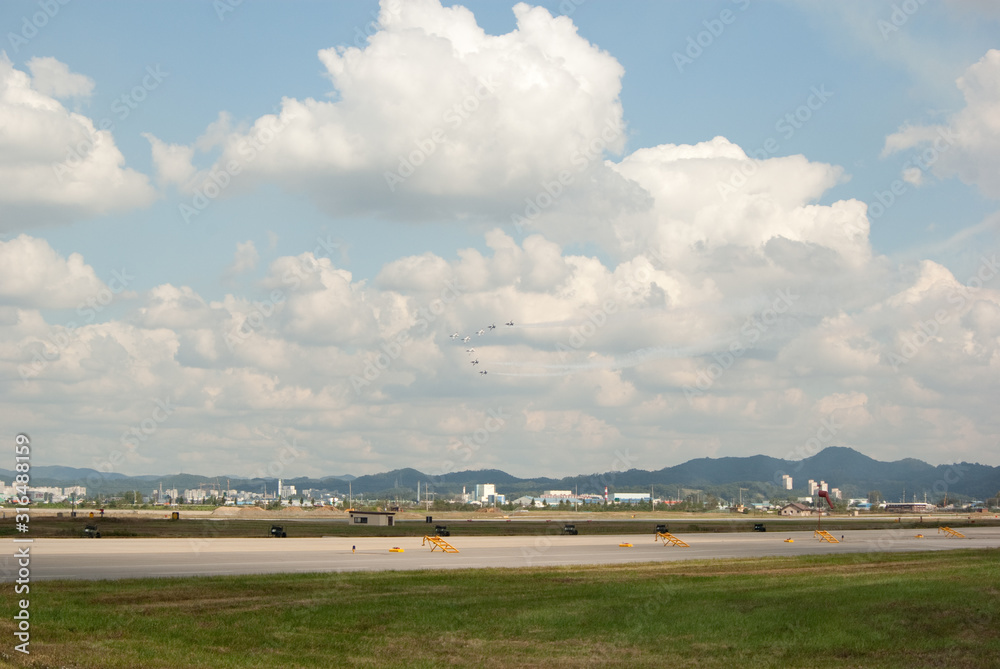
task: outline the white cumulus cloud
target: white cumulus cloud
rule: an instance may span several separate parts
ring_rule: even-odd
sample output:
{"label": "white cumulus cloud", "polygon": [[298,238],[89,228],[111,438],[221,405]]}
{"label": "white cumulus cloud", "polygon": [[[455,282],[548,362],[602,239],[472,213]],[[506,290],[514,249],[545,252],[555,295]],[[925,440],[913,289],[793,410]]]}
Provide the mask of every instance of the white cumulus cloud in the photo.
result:
{"label": "white cumulus cloud", "polygon": [[520,3],[513,8],[518,27],[507,35],[486,35],[469,10],[461,7],[443,8],[438,0],[418,0],[383,4],[379,29],[364,47],[334,47],[318,52],[333,87],[334,101],[284,98],[279,112],[258,118],[249,129],[234,129],[225,115],[196,143],[200,151],[221,144],[222,153],[212,168],[201,173],[202,185],[234,164],[240,173],[233,184],[269,180],[311,197],[337,216],[354,211],[374,211],[394,217],[493,215],[499,209],[511,215],[560,171],[575,170],[606,151],[621,151],[625,138],[619,95],[624,68],[611,56],[580,37],[572,20]]}
{"label": "white cumulus cloud", "polygon": [[81,98],[87,98],[91,96],[96,83],[90,78],[82,74],[70,72],[68,65],[50,57],[34,57],[28,61],[27,65],[32,75],[32,82],[34,89],[43,94],[58,99]]}
{"label": "white cumulus cloud", "polygon": [[45,240],[23,234],[9,241],[0,241],[0,303],[28,306],[32,308],[65,308],[76,307],[86,302],[88,298],[95,299],[108,289],[104,282],[98,279],[92,267],[86,264],[80,254],[74,253],[62,258]]}
{"label": "white cumulus cloud", "polygon": [[[918,170],[930,170],[941,178],[956,176],[964,182],[976,185],[985,196],[1000,200],[1000,50],[992,49],[985,54],[982,59],[968,68],[956,82],[965,99],[965,108],[953,114],[947,123],[936,125],[915,125],[906,127],[887,137],[883,153],[889,154],[910,149],[920,149],[912,160]],[[903,169],[909,183],[919,183],[914,178],[913,165]]]}
{"label": "white cumulus cloud", "polygon": [[[150,204],[156,196],[146,176],[124,166],[124,159],[109,131],[98,129],[90,118],[68,110],[52,96],[40,89],[27,74],[15,68],[5,53],[0,50],[0,126],[4,131],[0,133],[0,231],[23,230],[45,224],[64,223],[98,214],[132,209]],[[73,84],[47,75],[42,77],[45,90],[82,90],[79,83]],[[54,67],[48,59],[36,64],[40,73],[52,73]]]}

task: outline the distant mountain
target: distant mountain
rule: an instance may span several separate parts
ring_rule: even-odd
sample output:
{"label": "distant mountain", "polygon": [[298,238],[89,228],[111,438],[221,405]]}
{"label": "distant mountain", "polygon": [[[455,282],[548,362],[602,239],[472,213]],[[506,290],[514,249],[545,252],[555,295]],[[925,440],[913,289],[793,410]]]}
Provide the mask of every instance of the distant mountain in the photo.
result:
{"label": "distant mountain", "polygon": [[[30,470],[31,479],[34,484],[41,486],[53,486],[64,487],[68,485],[86,485],[85,480],[119,480],[129,478],[125,475],[116,473],[105,473],[87,468],[77,468],[49,465],[32,466]],[[2,469],[0,473],[0,479],[9,484],[17,474],[13,471]]]}
{"label": "distant mountain", "polygon": [[[300,491],[314,489],[368,496],[391,492],[392,496],[415,498],[417,486],[441,494],[472,492],[477,484],[492,483],[509,498],[556,488],[594,494],[619,491],[648,491],[652,486],[657,494],[668,495],[697,490],[734,499],[743,487],[747,499],[805,495],[808,478],[841,489],[845,497],[866,497],[869,491],[878,490],[886,501],[920,498],[926,493],[928,501],[937,502],[942,496],[985,499],[1000,492],[1000,468],[971,462],[934,466],[912,458],[891,462],[878,461],[848,447],[829,447],[803,460],[787,460],[761,455],[743,457],[699,458],[655,471],[635,469],[564,477],[521,479],[500,470],[473,470],[430,475],[408,467],[374,475],[283,478],[283,485],[293,485]],[[32,468],[32,483],[42,486],[86,485],[89,494],[110,494],[135,489],[147,494],[156,487],[185,489],[219,484],[245,490],[276,490],[277,478],[205,477],[191,474],[128,476],[67,467],[41,466]],[[780,488],[782,474],[790,474],[795,485],[791,492]],[[14,472],[0,469],[0,481],[13,482]]]}

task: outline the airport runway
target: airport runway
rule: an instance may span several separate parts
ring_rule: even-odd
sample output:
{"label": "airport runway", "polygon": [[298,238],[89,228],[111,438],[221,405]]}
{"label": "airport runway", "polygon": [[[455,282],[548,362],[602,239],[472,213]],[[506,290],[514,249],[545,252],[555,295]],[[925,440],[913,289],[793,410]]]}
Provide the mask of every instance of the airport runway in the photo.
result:
{"label": "airport runway", "polygon": [[[811,532],[722,533],[697,533],[677,535],[691,546],[686,548],[656,543],[652,534],[624,535],[489,537],[453,536],[445,539],[461,551],[456,554],[433,551],[417,537],[347,538],[200,538],[182,539],[108,538],[38,539],[29,544],[6,542],[9,547],[0,564],[0,580],[11,583],[18,575],[16,549],[30,545],[30,577],[32,581],[58,579],[110,579],[284,573],[483,568],[513,568],[566,565],[611,565],[643,562],[842,553],[897,552],[1000,547],[1000,528],[964,528],[965,539],[948,537],[933,530],[923,530],[924,538],[916,538],[917,530],[837,530],[836,538],[844,537],[844,543],[832,544],[816,540]],[[404,548],[402,553],[388,551],[392,547]],[[631,548],[618,547],[622,543],[633,543]]]}

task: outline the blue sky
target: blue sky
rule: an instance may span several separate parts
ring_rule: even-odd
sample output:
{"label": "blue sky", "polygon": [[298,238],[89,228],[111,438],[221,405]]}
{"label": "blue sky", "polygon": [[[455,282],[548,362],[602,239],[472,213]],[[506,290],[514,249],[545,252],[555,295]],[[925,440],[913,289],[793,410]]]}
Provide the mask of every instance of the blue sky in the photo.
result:
{"label": "blue sky", "polygon": [[[948,301],[996,250],[997,180],[997,32],[1000,14],[990,3],[772,2],[551,2],[513,10],[513,3],[473,2],[454,7],[423,0],[375,2],[66,3],[6,2],[0,10],[7,92],[0,121],[26,138],[0,146],[13,173],[28,175],[0,195],[5,251],[26,265],[3,279],[8,411],[53,444],[45,463],[113,467],[131,473],[177,470],[245,474],[273,459],[274,442],[302,445],[288,473],[493,467],[556,474],[608,469],[616,450],[632,448],[642,468],[660,468],[698,455],[795,454],[825,415],[852,417],[836,442],[887,459],[912,455],[934,462],[997,457],[997,424],[981,398],[996,394],[996,284],[988,281],[968,299]],[[695,386],[748,318],[788,285],[804,291],[797,307],[706,389]],[[271,114],[286,125],[203,210],[186,220],[180,211]],[[620,131],[530,226],[520,230],[510,222],[609,121]],[[496,335],[487,357],[504,378],[473,375],[447,335],[514,318],[525,324]],[[438,152],[395,192],[382,177],[440,126],[446,129]],[[103,146],[69,174],[75,189],[45,173],[73,151],[63,134],[89,146],[87,124],[108,130]],[[502,404],[513,415],[474,455],[455,460],[462,443]],[[429,324],[418,313],[459,277],[475,277],[472,287]],[[282,299],[240,348],[224,341],[277,289]],[[110,289],[123,269],[129,284],[78,329],[82,303]],[[303,293],[282,278],[293,263],[317,263],[319,283]],[[404,333],[407,346],[359,390],[358,375]],[[609,325],[562,352],[609,299],[616,305]],[[946,315],[928,342],[899,364],[899,353],[943,307]],[[451,129],[440,113],[456,101],[476,106],[467,119]],[[498,90],[473,99],[466,82],[496,75]],[[742,168],[753,177],[724,198],[718,186]],[[180,408],[161,423],[147,416],[168,395]],[[644,354],[650,362],[622,364],[621,355],[660,347],[687,352]],[[955,140],[939,156],[932,141],[946,130]],[[44,125],[19,126],[45,107]],[[923,168],[911,169],[919,155],[934,156]],[[71,344],[51,343],[70,330]]]}

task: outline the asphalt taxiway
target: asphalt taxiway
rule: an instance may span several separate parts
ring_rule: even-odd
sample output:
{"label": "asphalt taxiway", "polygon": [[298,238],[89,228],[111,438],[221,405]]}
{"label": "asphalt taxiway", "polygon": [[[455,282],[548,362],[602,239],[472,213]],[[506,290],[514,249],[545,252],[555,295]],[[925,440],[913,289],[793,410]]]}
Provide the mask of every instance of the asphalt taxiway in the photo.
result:
{"label": "asphalt taxiway", "polygon": [[[419,537],[323,538],[165,538],[37,539],[29,544],[11,544],[15,547],[31,546],[31,581],[58,579],[111,579],[285,573],[487,568],[515,568],[568,565],[617,565],[642,562],[819,554],[898,552],[1000,547],[1000,528],[963,528],[964,539],[933,531],[921,530],[847,530],[834,532],[844,542],[833,544],[817,540],[811,532],[711,533],[679,534],[689,547],[668,546],[655,541],[652,533],[631,535],[529,536],[502,537],[454,536],[446,538],[460,553],[445,553],[432,549]],[[12,548],[0,561],[0,580],[9,582],[17,578],[17,559]],[[402,548],[403,552],[391,552],[390,548]],[[631,543],[633,547],[620,547],[621,543]]]}

